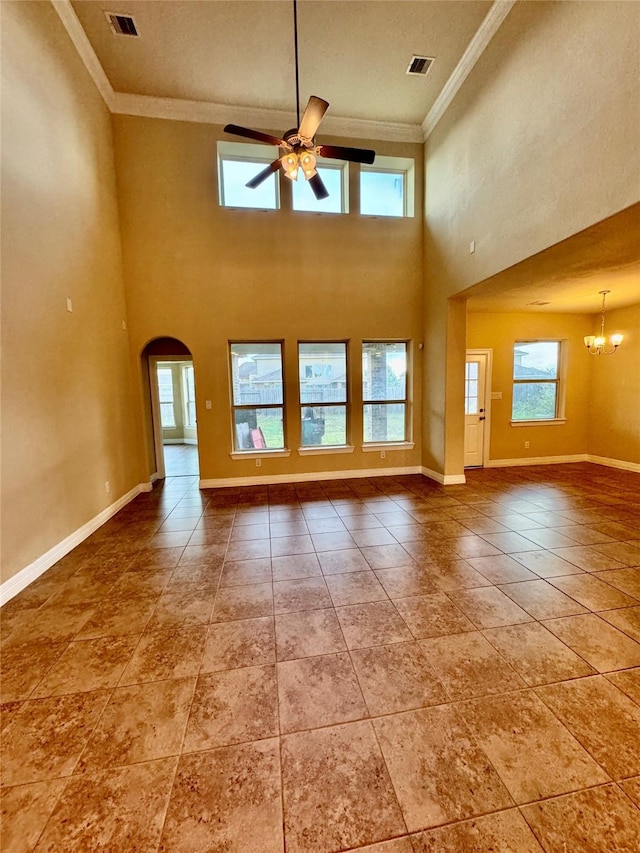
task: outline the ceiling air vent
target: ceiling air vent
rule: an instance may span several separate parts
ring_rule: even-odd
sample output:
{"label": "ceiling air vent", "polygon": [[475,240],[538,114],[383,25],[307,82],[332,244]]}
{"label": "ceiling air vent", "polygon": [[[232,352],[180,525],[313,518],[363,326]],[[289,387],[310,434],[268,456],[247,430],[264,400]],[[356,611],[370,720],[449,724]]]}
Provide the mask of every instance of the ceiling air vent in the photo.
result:
{"label": "ceiling air vent", "polygon": [[116,35],[121,35],[138,37],[138,32],[133,17],[127,15],[115,13],[105,12],[105,15],[112,31]]}
{"label": "ceiling air vent", "polygon": [[435,60],[431,57],[414,55],[411,60],[407,68],[406,74],[411,75],[425,76],[427,74]]}

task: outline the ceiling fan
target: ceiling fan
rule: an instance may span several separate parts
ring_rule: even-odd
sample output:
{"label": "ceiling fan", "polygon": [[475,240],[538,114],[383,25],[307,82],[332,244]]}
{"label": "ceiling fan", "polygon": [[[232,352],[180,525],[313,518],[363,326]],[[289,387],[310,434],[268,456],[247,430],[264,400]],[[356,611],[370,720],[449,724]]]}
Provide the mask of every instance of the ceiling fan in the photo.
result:
{"label": "ceiling fan", "polygon": [[297,13],[297,0],[293,0],[296,87],[296,102],[297,128],[286,131],[281,139],[266,133],[228,123],[224,128],[225,132],[278,147],[281,151],[281,155],[245,185],[254,190],[281,167],[288,178],[297,180],[300,170],[309,183],[316,198],[320,200],[327,198],[329,194],[316,168],[317,157],[325,157],[372,165],[375,158],[375,151],[368,149],[328,145],[316,145],[315,134],[329,106],[328,102],[319,97],[312,95],[309,99],[303,115],[300,120],[300,106],[298,60]]}

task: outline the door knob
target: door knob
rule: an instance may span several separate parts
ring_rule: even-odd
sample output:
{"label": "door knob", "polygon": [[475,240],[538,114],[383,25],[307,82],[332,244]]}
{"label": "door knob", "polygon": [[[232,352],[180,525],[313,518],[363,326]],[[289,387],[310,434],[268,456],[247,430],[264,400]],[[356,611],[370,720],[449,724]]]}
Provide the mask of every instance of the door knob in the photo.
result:
{"label": "door knob", "polygon": [[480,416],[479,419],[480,421],[484,421],[486,419],[485,416]]}

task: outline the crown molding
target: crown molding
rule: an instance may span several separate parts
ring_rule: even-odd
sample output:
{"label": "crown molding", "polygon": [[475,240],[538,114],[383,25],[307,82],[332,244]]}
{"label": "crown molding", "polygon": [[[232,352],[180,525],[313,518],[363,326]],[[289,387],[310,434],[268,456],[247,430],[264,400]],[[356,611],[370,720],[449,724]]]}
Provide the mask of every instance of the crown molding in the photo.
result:
{"label": "crown molding", "polygon": [[100,62],[71,4],[71,0],[51,0],[52,5],[60,18],[80,57],[109,110],[111,111],[114,98],[114,91]]}
{"label": "crown molding", "polygon": [[432,132],[497,31],[517,0],[496,0],[493,4],[439,95],[422,124],[423,140],[426,141]]}
{"label": "crown molding", "polygon": [[[285,129],[296,126],[296,116],[294,112],[263,109],[180,99],[162,98],[114,92],[110,111],[116,114],[220,125],[231,123],[284,133]],[[422,131],[419,125],[415,125],[326,116],[323,120],[323,133],[363,139],[423,143]]]}

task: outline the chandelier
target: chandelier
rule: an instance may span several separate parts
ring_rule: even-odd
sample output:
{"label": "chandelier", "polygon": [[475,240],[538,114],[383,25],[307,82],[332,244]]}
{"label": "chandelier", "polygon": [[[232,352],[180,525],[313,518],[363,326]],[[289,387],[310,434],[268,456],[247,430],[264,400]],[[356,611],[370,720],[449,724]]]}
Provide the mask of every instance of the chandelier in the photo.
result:
{"label": "chandelier", "polygon": [[607,290],[598,291],[602,296],[602,307],[600,333],[598,336],[590,335],[584,337],[584,343],[589,353],[594,355],[605,354],[611,354],[615,352],[623,340],[623,335],[618,333],[610,335],[610,347],[612,348],[607,349],[607,339],[604,332],[605,320],[605,301],[606,295],[611,292]]}

